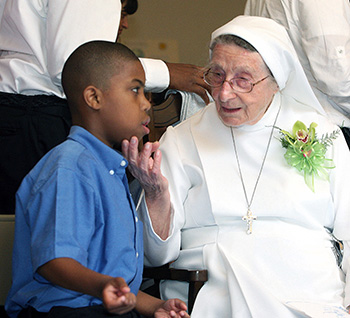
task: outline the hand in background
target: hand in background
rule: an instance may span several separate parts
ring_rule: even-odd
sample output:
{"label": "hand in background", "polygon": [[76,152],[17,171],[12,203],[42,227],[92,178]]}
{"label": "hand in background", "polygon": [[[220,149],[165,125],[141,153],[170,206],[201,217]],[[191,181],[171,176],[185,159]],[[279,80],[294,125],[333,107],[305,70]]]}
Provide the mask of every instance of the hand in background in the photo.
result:
{"label": "hand in background", "polygon": [[171,63],[165,62],[169,70],[170,77],[170,81],[169,88],[184,91],[193,92],[199,95],[204,101],[207,105],[209,102],[209,98],[206,91],[210,92],[210,86],[203,81],[204,68],[189,64]]}

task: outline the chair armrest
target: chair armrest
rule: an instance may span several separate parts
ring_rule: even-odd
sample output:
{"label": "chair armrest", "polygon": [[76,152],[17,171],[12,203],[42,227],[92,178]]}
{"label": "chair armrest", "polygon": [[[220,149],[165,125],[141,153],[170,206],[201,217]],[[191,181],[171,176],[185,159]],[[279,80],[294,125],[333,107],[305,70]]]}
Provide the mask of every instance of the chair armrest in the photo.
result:
{"label": "chair armrest", "polygon": [[159,280],[173,280],[189,282],[206,282],[208,279],[208,274],[207,270],[189,270],[183,269],[169,268],[168,264],[158,267],[145,267],[144,270],[143,277],[147,278],[151,278]]}
{"label": "chair armrest", "polygon": [[158,267],[144,267],[143,278],[149,278],[154,279],[155,283],[159,288],[159,280],[173,280],[187,282],[189,283],[188,296],[188,312],[191,313],[197,294],[204,284],[208,279],[208,270],[189,270],[183,269],[169,268],[169,264]]}

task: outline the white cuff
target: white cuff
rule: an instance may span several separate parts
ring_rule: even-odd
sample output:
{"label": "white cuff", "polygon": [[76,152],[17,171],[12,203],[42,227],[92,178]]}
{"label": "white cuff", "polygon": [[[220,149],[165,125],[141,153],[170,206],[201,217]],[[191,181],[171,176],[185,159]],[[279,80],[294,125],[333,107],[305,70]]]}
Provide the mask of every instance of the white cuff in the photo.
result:
{"label": "white cuff", "polygon": [[146,77],[145,89],[148,91],[155,92],[155,93],[164,91],[169,85],[170,81],[170,76],[168,68],[165,63],[161,60],[145,58],[140,58],[141,63],[144,69]]}
{"label": "white cuff", "polygon": [[173,220],[174,222],[174,210],[172,204],[171,205],[171,210],[170,217],[171,221],[168,235],[167,239],[164,240],[161,238],[159,236],[154,230],[153,228],[152,221],[149,214],[147,205],[144,196],[144,192],[142,189],[142,194],[138,204],[138,211],[143,211],[139,214],[143,215],[141,217],[142,222],[147,226],[147,230],[144,230],[148,232],[150,237],[153,237],[154,241],[158,244],[160,244],[163,242],[167,242],[172,235],[173,235],[174,229]]}

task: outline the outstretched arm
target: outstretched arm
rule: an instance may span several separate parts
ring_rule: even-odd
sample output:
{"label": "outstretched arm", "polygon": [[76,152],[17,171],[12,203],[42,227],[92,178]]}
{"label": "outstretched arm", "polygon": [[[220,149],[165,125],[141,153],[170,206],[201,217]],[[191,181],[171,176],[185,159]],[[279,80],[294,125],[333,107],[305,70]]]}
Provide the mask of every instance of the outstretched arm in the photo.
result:
{"label": "outstretched arm", "polygon": [[146,75],[146,90],[153,92],[161,92],[168,88],[175,89],[175,90],[191,92],[198,94],[204,101],[207,105],[210,102],[206,91],[210,92],[210,87],[203,81],[204,68],[190,64],[176,63],[171,63],[156,59],[144,58],[140,58],[143,67]]}
{"label": "outstretched arm", "polygon": [[134,308],[136,304],[136,297],[130,290],[124,279],[119,277],[115,278],[107,275],[101,274],[89,269],[73,259],[69,258],[58,258],[50,261],[38,268],[37,272],[47,280],[58,286],[102,299],[104,307],[111,313],[120,314],[128,312]]}
{"label": "outstretched arm", "polygon": [[138,146],[138,141],[137,137],[131,137],[130,143],[127,139],[122,142],[122,151],[124,156],[129,162],[129,170],[136,179],[138,179],[145,192],[145,197],[151,220],[154,231],[164,240],[168,237],[171,221],[171,213],[170,196],[167,179],[162,175],[160,170],[161,158],[161,154],[158,142],[152,143],[149,142],[144,145],[142,150],[139,153]]}
{"label": "outstretched arm", "polygon": [[189,64],[173,63],[166,63],[169,70],[170,76],[170,81],[169,88],[180,90],[184,91],[193,92],[199,95],[204,101],[207,105],[209,102],[209,98],[206,91],[210,92],[210,88],[208,84],[205,83],[203,79],[204,69],[200,67],[193,65]]}

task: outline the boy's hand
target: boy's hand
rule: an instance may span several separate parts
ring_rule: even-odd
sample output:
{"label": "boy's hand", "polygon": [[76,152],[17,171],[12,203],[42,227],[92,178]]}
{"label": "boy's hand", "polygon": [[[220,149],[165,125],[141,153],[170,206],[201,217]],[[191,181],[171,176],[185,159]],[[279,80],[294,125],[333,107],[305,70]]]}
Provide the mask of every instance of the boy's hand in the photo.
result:
{"label": "boy's hand", "polygon": [[136,303],[136,296],[130,292],[130,289],[123,278],[117,277],[109,281],[105,286],[103,290],[102,295],[103,304],[107,311],[114,314],[122,314],[126,313],[130,311],[135,307]]}
{"label": "boy's hand", "polygon": [[188,318],[190,317],[188,313],[187,312],[187,308],[186,304],[182,301],[178,299],[170,299],[162,304],[156,311],[154,315],[155,318],[184,318],[182,317]]}

